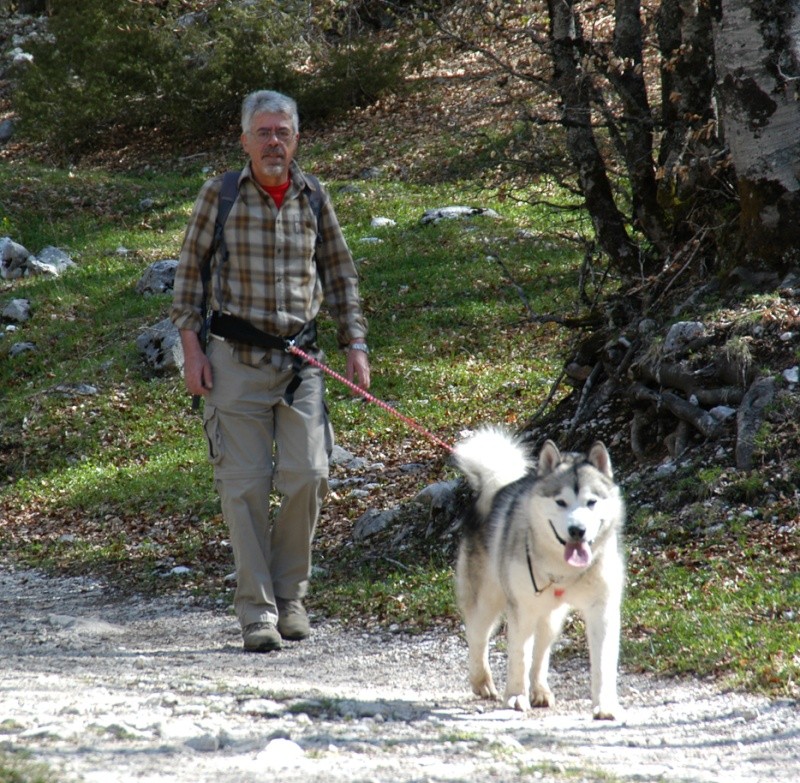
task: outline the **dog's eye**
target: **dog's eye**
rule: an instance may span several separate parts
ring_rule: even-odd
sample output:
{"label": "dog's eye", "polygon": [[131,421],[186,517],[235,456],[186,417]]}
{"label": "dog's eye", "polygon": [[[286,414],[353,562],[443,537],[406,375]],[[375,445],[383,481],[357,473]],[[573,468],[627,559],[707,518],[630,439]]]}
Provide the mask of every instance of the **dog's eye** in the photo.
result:
{"label": "dog's eye", "polygon": [[562,508],[566,508],[568,505],[566,501],[560,498],[555,500],[558,506]]}
{"label": "dog's eye", "polygon": [[591,509],[595,506],[597,502],[596,499],[591,499],[587,501],[587,507]]}

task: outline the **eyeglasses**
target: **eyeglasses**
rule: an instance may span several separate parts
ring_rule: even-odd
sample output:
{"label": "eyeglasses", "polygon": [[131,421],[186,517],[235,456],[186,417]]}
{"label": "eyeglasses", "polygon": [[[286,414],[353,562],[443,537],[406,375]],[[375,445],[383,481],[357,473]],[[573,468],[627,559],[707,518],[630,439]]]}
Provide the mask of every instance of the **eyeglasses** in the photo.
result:
{"label": "eyeglasses", "polygon": [[250,132],[251,137],[255,137],[260,144],[265,144],[269,142],[273,136],[282,144],[287,144],[291,142],[295,135],[291,128],[279,127],[277,128],[260,128],[254,132]]}

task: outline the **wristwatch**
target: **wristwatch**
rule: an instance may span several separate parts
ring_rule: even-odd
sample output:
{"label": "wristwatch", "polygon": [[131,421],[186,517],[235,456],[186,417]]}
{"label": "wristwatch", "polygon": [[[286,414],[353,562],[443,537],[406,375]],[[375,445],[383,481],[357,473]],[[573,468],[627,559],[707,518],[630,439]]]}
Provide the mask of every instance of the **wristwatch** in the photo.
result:
{"label": "wristwatch", "polygon": [[369,353],[369,349],[366,343],[362,342],[356,342],[348,345],[346,349],[347,351],[352,350],[356,350],[361,351],[368,354]]}

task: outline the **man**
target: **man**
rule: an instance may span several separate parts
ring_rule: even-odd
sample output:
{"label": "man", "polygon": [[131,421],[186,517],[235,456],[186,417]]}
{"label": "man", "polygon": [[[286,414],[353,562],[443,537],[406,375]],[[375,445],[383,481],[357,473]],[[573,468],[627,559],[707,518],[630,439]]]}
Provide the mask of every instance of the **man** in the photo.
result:
{"label": "man", "polygon": [[[281,648],[282,639],[302,640],[311,633],[303,602],[311,570],[311,543],[327,484],[332,435],[324,401],[323,375],[317,368],[296,361],[282,347],[284,338],[296,337],[296,344],[318,357],[314,320],[324,299],[338,327],[338,345],[347,351],[347,376],[366,390],[370,384],[365,322],[360,303],[356,270],[329,198],[316,179],[306,177],[294,160],[298,145],[298,114],[295,100],[272,91],[256,91],[243,100],[241,144],[249,160],[238,179],[238,193],[224,226],[224,246],[212,257],[209,298],[213,312],[206,354],[200,344],[203,259],[212,244],[222,176],[207,181],[200,190],[186,231],[176,275],[171,318],[181,332],[186,390],[205,398],[203,424],[223,513],[229,528],[237,574],[234,608],[242,628],[244,650],[262,652]],[[268,502],[274,484],[283,499],[271,519]],[[259,342],[261,333],[278,342],[278,348]],[[251,337],[255,326],[259,339]]]}

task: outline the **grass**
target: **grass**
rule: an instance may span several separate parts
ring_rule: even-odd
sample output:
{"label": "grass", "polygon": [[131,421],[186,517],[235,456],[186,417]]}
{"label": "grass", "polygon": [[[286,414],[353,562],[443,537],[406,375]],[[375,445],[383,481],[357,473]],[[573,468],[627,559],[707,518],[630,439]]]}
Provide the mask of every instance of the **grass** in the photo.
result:
{"label": "grass", "polygon": [[390,562],[362,564],[351,571],[347,579],[334,578],[326,590],[312,596],[315,609],[349,618],[357,618],[358,624],[387,625],[412,633],[424,631],[432,626],[453,621],[457,613],[452,585],[452,572],[448,565],[431,558],[430,562],[392,567]]}
{"label": "grass", "polygon": [[30,760],[27,753],[11,753],[0,750],[0,783],[56,783],[59,779],[56,773],[44,765]]}
{"label": "grass", "polygon": [[[151,261],[176,257],[194,196],[209,171],[185,160],[175,167],[118,174],[98,168],[55,169],[28,162],[0,163],[9,198],[0,208],[3,231],[35,253],[50,243],[70,250],[78,266],[57,279],[32,278],[0,283],[0,305],[12,298],[30,299],[34,318],[0,338],[0,483],[0,555],[19,564],[55,571],[106,573],[129,587],[151,590],[179,587],[208,595],[224,590],[222,577],[233,567],[197,421],[177,375],[155,376],[144,368],[134,345],[139,330],[167,316],[169,297],[137,295],[134,285]],[[475,191],[471,179],[416,183],[385,179],[360,183],[356,192],[329,179],[340,220],[359,266],[372,346],[373,392],[448,442],[464,429],[485,421],[521,425],[546,399],[572,336],[556,324],[532,324],[528,313],[573,312],[582,253],[565,235],[571,227],[551,213]],[[651,547],[653,531],[632,524],[629,557],[631,580],[625,604],[624,665],[632,669],[725,677],[729,684],[777,694],[797,694],[800,665],[797,632],[798,578],[757,547],[734,563],[717,541],[699,543],[712,559],[698,558],[698,540],[660,521],[661,546]],[[316,611],[414,631],[442,623],[458,627],[452,588],[452,563],[436,551],[398,563],[341,545],[349,526],[368,506],[344,492],[332,496],[320,526],[317,561],[325,576],[325,589],[311,592]],[[345,389],[328,385],[333,425],[343,446],[392,467],[421,460],[427,469],[381,486],[387,503],[406,501],[430,481],[454,476],[442,453],[379,408],[356,403]],[[476,202],[502,215],[423,226],[419,219],[428,207]],[[695,483],[669,488],[701,503],[712,494],[720,474],[710,469]],[[335,370],[344,364],[333,343],[333,326],[321,318],[321,341]],[[751,501],[758,496],[758,478],[743,477],[726,491]],[[18,339],[34,342],[39,349],[12,359],[4,353]],[[96,395],[58,391],[65,384],[93,384]],[[162,576],[181,563],[191,565],[191,574],[166,581]],[[374,216],[392,217],[394,227],[373,228]],[[240,163],[220,157],[216,170]],[[740,532],[742,548],[751,546],[745,532]]]}
{"label": "grass", "polygon": [[722,550],[699,558],[696,553],[683,552],[684,562],[662,563],[663,567],[645,569],[631,576],[625,608],[626,628],[624,659],[637,662],[645,670],[666,674],[715,676],[732,688],[791,696],[797,689],[798,665],[797,607],[800,603],[800,576],[792,568],[776,563],[770,552],[755,549],[734,560]]}

